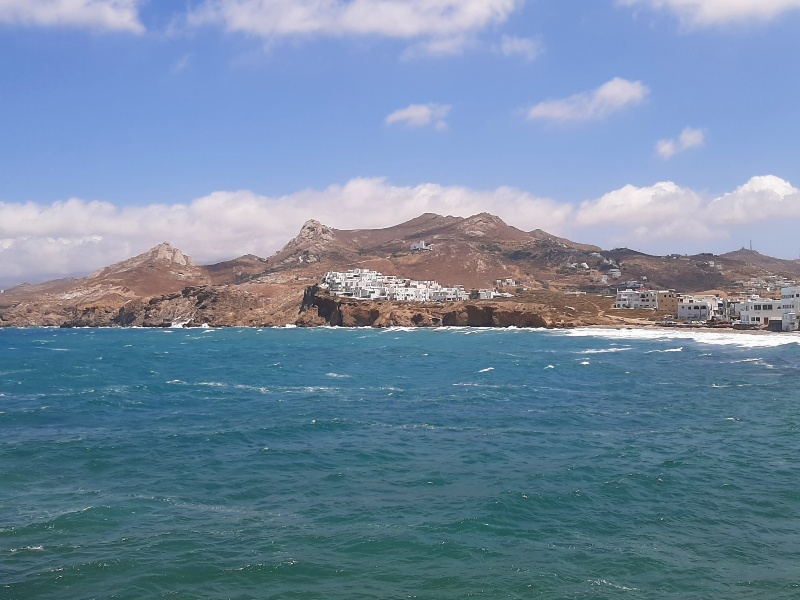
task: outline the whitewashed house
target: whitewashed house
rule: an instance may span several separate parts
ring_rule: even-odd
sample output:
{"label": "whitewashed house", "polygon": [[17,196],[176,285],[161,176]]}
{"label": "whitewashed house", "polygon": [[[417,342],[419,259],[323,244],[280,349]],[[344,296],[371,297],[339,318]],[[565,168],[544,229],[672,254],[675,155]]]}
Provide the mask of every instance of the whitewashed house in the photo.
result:
{"label": "whitewashed house", "polygon": [[386,276],[378,272],[364,269],[354,269],[343,273],[339,272],[328,272],[323,278],[321,285],[329,290],[332,295],[364,300],[419,301],[450,301],[467,300],[469,295],[462,286],[456,286],[451,288],[443,287],[436,281],[418,281],[390,276]]}
{"label": "whitewashed house", "polygon": [[782,321],[782,331],[798,331],[800,328],[800,286],[786,287],[782,288],[781,293]]}
{"label": "whitewashed house", "polygon": [[679,299],[677,316],[678,320],[689,321],[706,321],[717,315],[719,307],[719,297],[711,295],[687,295]]}
{"label": "whitewashed house", "polygon": [[783,316],[782,300],[765,298],[755,295],[747,298],[741,303],[740,310],[740,320],[742,324],[751,325],[763,325],[767,324],[771,321],[782,320]]}
{"label": "whitewashed house", "polygon": [[650,309],[654,310],[658,308],[658,292],[653,290],[639,290],[625,289],[617,292],[617,296],[615,304],[615,308],[639,309]]}

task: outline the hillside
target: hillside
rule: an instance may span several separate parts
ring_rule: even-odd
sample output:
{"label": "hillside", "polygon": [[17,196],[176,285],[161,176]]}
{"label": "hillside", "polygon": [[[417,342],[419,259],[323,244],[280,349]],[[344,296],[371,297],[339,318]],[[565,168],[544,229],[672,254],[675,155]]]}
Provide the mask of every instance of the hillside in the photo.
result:
{"label": "hillside", "polygon": [[[634,279],[649,287],[687,292],[714,289],[736,296],[755,291],[766,295],[800,278],[800,261],[783,261],[744,249],[718,256],[712,254],[653,256],[625,248],[606,250],[551,235],[541,230],[522,231],[485,212],[465,218],[427,213],[409,221],[383,229],[337,230],[312,219],[279,251],[267,258],[250,255],[203,267],[166,242],[139,255],[104,268],[82,278],[56,280],[36,285],[21,285],[0,294],[0,325],[50,325],[167,324],[174,320],[186,320],[189,314],[223,324],[280,324],[294,322],[305,287],[318,282],[326,272],[362,268],[419,280],[436,280],[445,285],[461,284],[468,289],[494,288],[498,279],[506,282],[505,289],[517,295],[523,290],[548,290],[558,294],[581,290],[607,297],[594,305],[611,307],[613,290]],[[424,250],[411,248],[423,242]]]}

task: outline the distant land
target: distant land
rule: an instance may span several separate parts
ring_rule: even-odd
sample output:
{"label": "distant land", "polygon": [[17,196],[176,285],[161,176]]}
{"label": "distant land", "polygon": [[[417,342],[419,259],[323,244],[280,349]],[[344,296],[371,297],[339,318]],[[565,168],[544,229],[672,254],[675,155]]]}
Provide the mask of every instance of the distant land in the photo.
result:
{"label": "distant land", "polygon": [[[339,324],[348,325],[410,325],[561,326],[623,324],[653,317],[652,311],[611,311],[614,291],[635,280],[653,289],[673,289],[679,292],[717,291],[724,294],[741,296],[754,292],[767,295],[800,280],[800,261],[772,258],[747,249],[721,254],[652,256],[625,248],[607,250],[551,235],[541,230],[524,232],[485,212],[465,218],[427,213],[409,221],[385,229],[337,230],[312,219],[278,252],[267,258],[250,255],[203,267],[166,242],[142,254],[104,268],[82,278],[59,279],[35,285],[23,284],[0,293],[0,326],[168,326],[176,324],[222,326],[263,326]],[[462,284],[466,289],[494,288],[500,279],[514,298],[439,304],[369,302],[328,298],[322,292],[308,290],[328,271],[345,271],[356,267],[418,280],[435,280],[446,285]],[[412,245],[425,241],[426,250],[412,250]]]}

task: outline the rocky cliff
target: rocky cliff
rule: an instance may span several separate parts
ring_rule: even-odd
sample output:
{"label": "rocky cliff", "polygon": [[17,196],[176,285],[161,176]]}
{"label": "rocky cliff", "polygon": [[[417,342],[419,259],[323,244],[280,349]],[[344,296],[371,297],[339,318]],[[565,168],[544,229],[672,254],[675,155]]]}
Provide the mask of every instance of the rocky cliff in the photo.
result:
{"label": "rocky cliff", "polygon": [[451,326],[492,327],[568,327],[598,325],[626,325],[654,318],[652,311],[625,311],[624,315],[606,313],[609,302],[588,297],[567,297],[557,292],[540,291],[525,293],[521,299],[486,300],[440,303],[366,301],[333,297],[316,286],[286,291],[278,287],[271,290],[225,286],[186,287],[180,292],[129,301],[117,309],[96,306],[72,309],[49,324],[65,327],[120,327],[277,326],[296,325],[302,327],[320,326],[363,327],[428,327]]}
{"label": "rocky cliff", "polygon": [[643,318],[654,318],[653,312],[632,311],[624,317],[617,315],[608,315],[606,311],[612,303],[605,299],[598,300],[591,297],[567,297],[557,292],[538,291],[524,294],[518,299],[490,300],[475,300],[460,302],[433,303],[370,301],[334,297],[314,286],[306,290],[295,324],[299,326],[388,327],[396,326],[407,327],[465,326],[476,327],[568,327],[598,325],[617,325],[635,322]]}

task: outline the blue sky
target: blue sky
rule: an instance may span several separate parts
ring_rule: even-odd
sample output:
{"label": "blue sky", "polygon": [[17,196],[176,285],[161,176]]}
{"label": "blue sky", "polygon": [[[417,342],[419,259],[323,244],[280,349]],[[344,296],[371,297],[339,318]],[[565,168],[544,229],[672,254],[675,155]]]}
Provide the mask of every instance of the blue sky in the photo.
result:
{"label": "blue sky", "polygon": [[266,256],[283,246],[309,217],[342,229],[389,226],[427,211],[465,216],[486,210],[525,230],[536,228],[607,248],[626,246],[653,253],[726,252],[750,243],[761,252],[785,258],[800,257],[799,111],[800,0],[204,0],[0,0],[0,286],[66,275],[80,275],[168,240],[202,263],[253,253]]}

